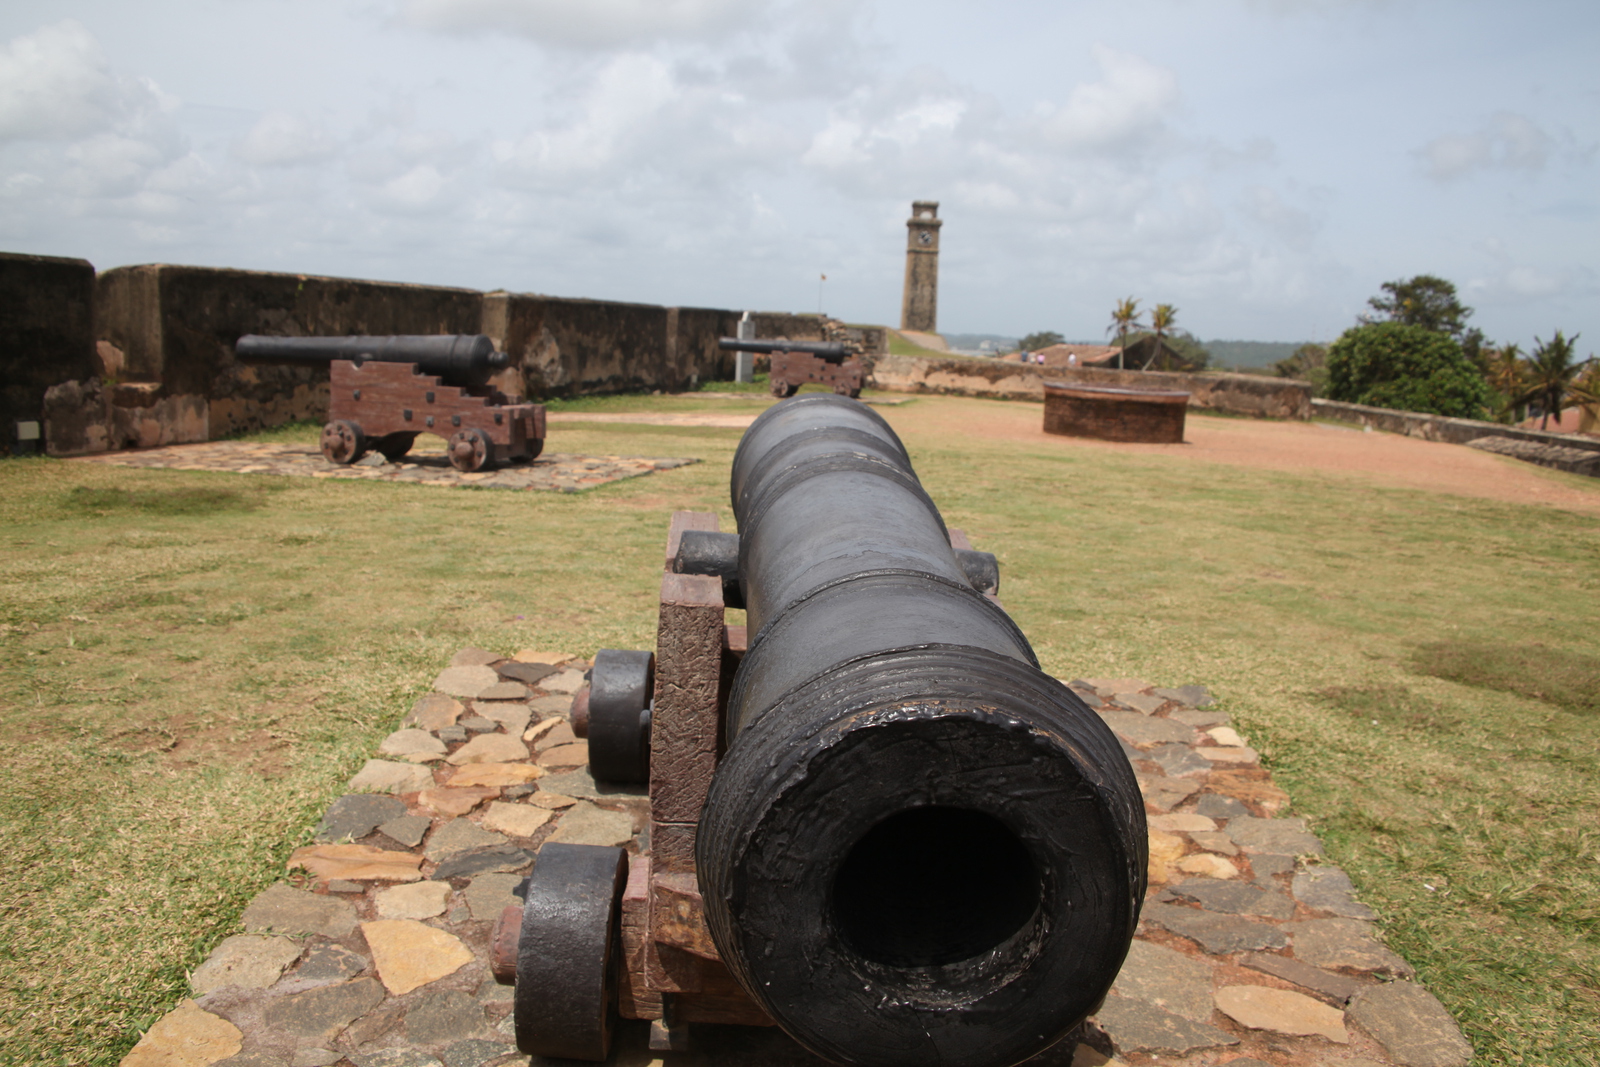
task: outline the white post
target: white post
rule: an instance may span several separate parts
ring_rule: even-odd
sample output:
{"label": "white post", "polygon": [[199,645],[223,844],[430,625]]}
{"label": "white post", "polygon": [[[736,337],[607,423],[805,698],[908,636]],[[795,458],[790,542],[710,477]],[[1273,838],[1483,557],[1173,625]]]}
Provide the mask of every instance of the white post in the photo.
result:
{"label": "white post", "polygon": [[[754,383],[754,354],[749,352],[736,352],[735,383]],[[737,325],[736,337],[740,340],[755,340],[755,326],[750,314],[747,310]]]}

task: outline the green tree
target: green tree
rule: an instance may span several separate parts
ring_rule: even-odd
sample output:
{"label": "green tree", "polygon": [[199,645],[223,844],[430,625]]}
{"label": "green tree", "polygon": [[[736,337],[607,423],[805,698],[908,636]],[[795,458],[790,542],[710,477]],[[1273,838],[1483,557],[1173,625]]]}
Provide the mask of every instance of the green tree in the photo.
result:
{"label": "green tree", "polygon": [[1586,362],[1587,369],[1582,376],[1575,381],[1569,391],[1569,396],[1584,412],[1579,425],[1580,432],[1592,433],[1597,431],[1596,423],[1600,420],[1600,361],[1591,356]]}
{"label": "green tree", "polygon": [[1038,331],[1025,336],[1019,343],[1019,348],[1024,351],[1034,351],[1065,342],[1061,333],[1053,331]]}
{"label": "green tree", "polygon": [[1535,337],[1536,347],[1526,363],[1527,388],[1516,399],[1519,404],[1538,403],[1542,415],[1541,429],[1546,428],[1552,413],[1558,419],[1579,374],[1589,361],[1575,363],[1573,357],[1578,334],[1569,339],[1558,329],[1550,341],[1544,342]]}
{"label": "green tree", "polygon": [[1522,407],[1516,400],[1525,392],[1527,386],[1525,370],[1519,346],[1513,343],[1488,350],[1485,362],[1485,377],[1492,394],[1491,406],[1497,421],[1508,423],[1520,422]]}
{"label": "green tree", "polygon": [[[1211,352],[1188,331],[1177,329],[1166,335],[1167,358],[1162,360],[1159,369],[1165,371],[1193,372],[1205,369],[1211,360]],[[1139,330],[1127,334],[1126,345],[1128,349],[1137,349],[1146,338],[1154,339],[1155,335],[1151,330]],[[1177,360],[1171,358],[1174,352]]]}
{"label": "green tree", "polygon": [[1492,342],[1488,341],[1481,329],[1474,327],[1464,330],[1457,338],[1465,356],[1487,377],[1489,369],[1489,362],[1495,350]]}
{"label": "green tree", "polygon": [[1210,362],[1211,354],[1203,344],[1188,331],[1180,329],[1174,331],[1167,339],[1169,346],[1181,356],[1186,365],[1175,369],[1190,371],[1204,370]]}
{"label": "green tree", "polygon": [[1156,342],[1151,356],[1140,369],[1148,370],[1151,363],[1162,355],[1164,345],[1175,324],[1177,308],[1169,304],[1159,304],[1151,311],[1150,328]]}
{"label": "green tree", "polygon": [[1273,371],[1279,377],[1303,380],[1311,384],[1313,396],[1326,395],[1328,384],[1327,359],[1328,350],[1325,346],[1307,342],[1298,347],[1290,357],[1273,364]]}
{"label": "green tree", "polygon": [[1327,356],[1328,394],[1331,399],[1393,409],[1469,418],[1482,418],[1489,399],[1487,384],[1450,335],[1420,326],[1391,321],[1365,324],[1347,330],[1330,348]]}
{"label": "green tree", "polygon": [[1123,369],[1123,351],[1126,347],[1126,338],[1129,331],[1140,324],[1141,314],[1138,309],[1139,301],[1130,295],[1118,302],[1112,313],[1112,320],[1107,332],[1116,334],[1118,338],[1118,369]]}
{"label": "green tree", "polygon": [[[1368,299],[1369,306],[1386,317],[1387,321],[1420,327],[1460,338],[1465,328],[1464,322],[1474,311],[1459,302],[1453,283],[1431,275],[1418,275],[1409,279],[1383,283],[1381,287],[1385,294]],[[1364,316],[1363,324],[1378,320]]]}

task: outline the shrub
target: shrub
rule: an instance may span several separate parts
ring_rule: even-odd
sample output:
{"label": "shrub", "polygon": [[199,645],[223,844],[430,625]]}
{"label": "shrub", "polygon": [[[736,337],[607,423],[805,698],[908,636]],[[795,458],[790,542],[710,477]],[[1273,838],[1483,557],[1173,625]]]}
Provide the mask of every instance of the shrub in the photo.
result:
{"label": "shrub", "polygon": [[1469,418],[1483,418],[1489,398],[1487,387],[1479,371],[1450,336],[1423,327],[1395,322],[1378,322],[1348,329],[1333,345],[1327,355],[1328,394],[1331,399],[1393,409]]}

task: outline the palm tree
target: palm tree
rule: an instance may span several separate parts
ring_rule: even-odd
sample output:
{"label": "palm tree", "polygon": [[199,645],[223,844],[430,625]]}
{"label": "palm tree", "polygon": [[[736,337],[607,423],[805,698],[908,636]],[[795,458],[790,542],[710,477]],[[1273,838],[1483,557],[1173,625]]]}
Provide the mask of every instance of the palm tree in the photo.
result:
{"label": "palm tree", "polygon": [[1516,400],[1517,405],[1537,401],[1542,412],[1541,429],[1547,428],[1549,419],[1552,413],[1559,419],[1565,399],[1572,390],[1574,381],[1587,362],[1574,364],[1573,349],[1579,334],[1568,340],[1558,329],[1549,342],[1540,341],[1536,336],[1536,347],[1526,364],[1529,386]]}
{"label": "palm tree", "polygon": [[1489,355],[1485,374],[1489,385],[1503,400],[1502,408],[1498,414],[1500,421],[1509,422],[1520,421],[1514,416],[1521,406],[1514,401],[1527,388],[1524,365],[1518,344],[1510,343],[1493,350]]}
{"label": "palm tree", "polygon": [[1591,356],[1583,365],[1587,367],[1582,376],[1577,379],[1569,389],[1568,394],[1583,411],[1579,426],[1579,432],[1595,432],[1595,423],[1600,417],[1600,361]]}
{"label": "palm tree", "polygon": [[[1169,304],[1159,304],[1151,311],[1150,327],[1155,339],[1154,351],[1141,370],[1148,370],[1152,362],[1164,355],[1164,338],[1173,328],[1178,309]],[[1162,369],[1171,369],[1164,360]]]}
{"label": "palm tree", "polygon": [[1115,332],[1119,338],[1118,370],[1123,369],[1123,353],[1120,349],[1125,348],[1125,338],[1130,329],[1139,325],[1140,313],[1138,309],[1138,300],[1130,296],[1119,301],[1113,311],[1111,324],[1108,328],[1108,333]]}

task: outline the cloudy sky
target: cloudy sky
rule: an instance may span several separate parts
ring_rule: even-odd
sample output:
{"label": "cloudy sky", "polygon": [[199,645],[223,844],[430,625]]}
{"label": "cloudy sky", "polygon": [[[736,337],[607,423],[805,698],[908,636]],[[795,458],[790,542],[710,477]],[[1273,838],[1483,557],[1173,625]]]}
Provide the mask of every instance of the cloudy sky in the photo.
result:
{"label": "cloudy sky", "polygon": [[941,329],[1015,334],[1053,328],[1077,340],[1102,337],[1117,297],[1177,304],[1180,324],[1206,339],[1298,340],[1336,336],[1385,280],[1427,272],[1454,280],[1491,338],[1528,344],[1558,328],[1583,332],[1582,355],[1600,345],[1600,5],[1590,0],[686,0],[8,0],[0,9],[0,249],[84,257],[100,268],[151,261],[202,264],[741,309],[826,310],[847,320],[897,324],[910,200],[942,202]]}

